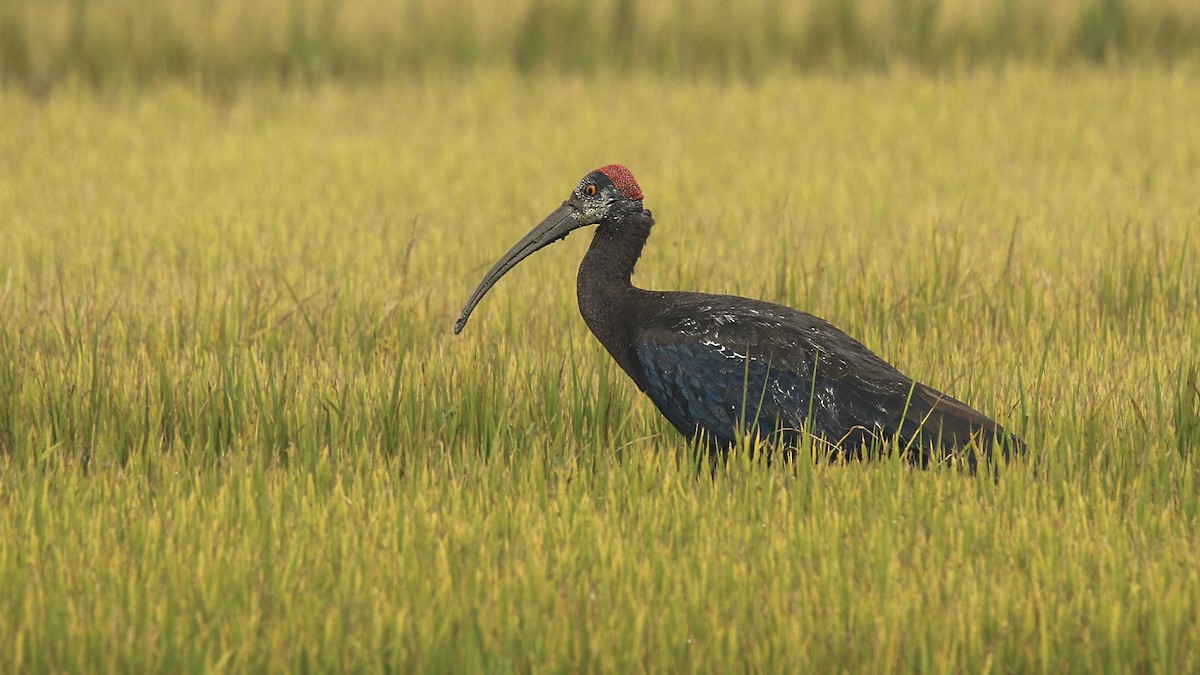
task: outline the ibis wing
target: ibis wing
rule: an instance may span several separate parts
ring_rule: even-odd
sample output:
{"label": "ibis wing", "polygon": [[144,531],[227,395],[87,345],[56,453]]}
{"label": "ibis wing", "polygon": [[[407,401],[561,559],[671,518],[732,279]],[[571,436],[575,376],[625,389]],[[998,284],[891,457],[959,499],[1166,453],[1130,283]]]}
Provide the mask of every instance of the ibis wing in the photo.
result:
{"label": "ibis wing", "polygon": [[642,387],[668,419],[688,437],[702,430],[723,443],[733,442],[738,425],[763,435],[780,430],[792,435],[805,428],[829,442],[858,447],[869,437],[883,437],[896,431],[913,382],[855,340],[822,319],[785,307],[735,297],[680,293],[663,299],[656,314],[642,318],[634,346]]}
{"label": "ibis wing", "polygon": [[680,293],[664,299],[655,314],[643,318],[632,346],[640,377],[638,383],[672,424],[688,437],[703,431],[720,443],[729,444],[736,438],[738,426],[766,435],[782,429],[791,435],[805,428],[828,441],[854,449],[870,439],[888,439],[898,434],[901,442],[924,449],[938,447],[947,452],[980,438],[985,446],[1005,431],[998,424],[960,401],[914,381],[828,321],[790,308],[735,297]]}
{"label": "ibis wing", "polygon": [[791,440],[805,428],[831,442],[856,446],[861,444],[864,434],[878,432],[885,424],[883,412],[852,390],[844,390],[838,380],[807,370],[792,369],[775,366],[770,360],[751,356],[716,343],[660,343],[646,342],[637,346],[636,353],[644,390],[667,419],[686,436],[692,437],[702,432],[711,440],[721,445],[732,445],[741,430],[751,431],[764,438],[780,433]]}

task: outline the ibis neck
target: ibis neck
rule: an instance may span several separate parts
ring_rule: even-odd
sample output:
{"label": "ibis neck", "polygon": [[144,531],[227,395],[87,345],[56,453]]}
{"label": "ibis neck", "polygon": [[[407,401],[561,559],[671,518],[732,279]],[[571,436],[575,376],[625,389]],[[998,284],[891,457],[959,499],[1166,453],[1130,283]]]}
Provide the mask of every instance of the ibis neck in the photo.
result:
{"label": "ibis neck", "polygon": [[654,221],[651,217],[643,213],[612,223],[605,223],[598,226],[590,246],[580,266],[578,278],[579,290],[581,294],[586,290],[599,289],[613,291],[632,288],[631,279],[636,264],[648,238]]}
{"label": "ibis neck", "polygon": [[580,266],[577,281],[577,297],[581,314],[592,332],[626,371],[631,373],[628,353],[631,336],[628,332],[630,313],[635,307],[636,297],[644,292],[634,287],[631,282],[632,273],[647,240],[654,222],[648,211],[611,223],[605,223],[598,226],[590,247]]}

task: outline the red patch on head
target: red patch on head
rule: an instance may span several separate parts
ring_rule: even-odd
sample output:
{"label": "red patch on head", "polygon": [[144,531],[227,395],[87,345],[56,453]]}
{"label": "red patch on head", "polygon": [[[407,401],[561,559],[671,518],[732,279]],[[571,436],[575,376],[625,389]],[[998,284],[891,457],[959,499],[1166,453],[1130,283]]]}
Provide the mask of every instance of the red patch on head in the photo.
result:
{"label": "red patch on head", "polygon": [[640,187],[630,171],[622,165],[612,164],[597,169],[606,175],[612,182],[622,196],[628,199],[638,201],[643,200],[643,194]]}

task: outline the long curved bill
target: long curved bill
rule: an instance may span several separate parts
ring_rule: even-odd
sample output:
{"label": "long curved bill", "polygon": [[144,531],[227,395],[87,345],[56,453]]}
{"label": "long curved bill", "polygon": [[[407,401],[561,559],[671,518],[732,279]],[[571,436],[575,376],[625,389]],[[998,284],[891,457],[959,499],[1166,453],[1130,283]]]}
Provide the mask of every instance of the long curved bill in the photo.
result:
{"label": "long curved bill", "polygon": [[564,201],[562,205],[545,218],[516,244],[489,270],[464,307],[454,327],[454,334],[461,333],[471,313],[489,290],[500,278],[524,259],[538,250],[556,241],[564,238],[572,231],[586,224],[579,217],[579,210],[569,201]]}

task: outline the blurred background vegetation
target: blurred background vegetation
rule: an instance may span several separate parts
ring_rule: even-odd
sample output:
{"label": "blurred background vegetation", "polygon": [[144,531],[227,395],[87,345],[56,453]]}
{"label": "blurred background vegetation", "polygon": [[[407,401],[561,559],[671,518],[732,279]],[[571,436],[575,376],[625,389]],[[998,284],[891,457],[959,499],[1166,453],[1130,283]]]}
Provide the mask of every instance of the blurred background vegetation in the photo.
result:
{"label": "blurred background vegetation", "polygon": [[602,70],[641,71],[671,77],[753,78],[782,70],[843,72],[903,67],[938,72],[1017,63],[1040,63],[1054,66],[1160,64],[1170,67],[1200,63],[1200,3],[1193,0],[1058,0],[744,0],[735,4],[721,0],[520,0],[443,2],[439,0],[80,0],[6,0],[0,4],[0,81],[41,92],[67,82],[107,88],[176,80],[219,91],[248,81],[315,82],[334,80],[354,82],[492,67],[510,67],[522,72],[592,73]]}

